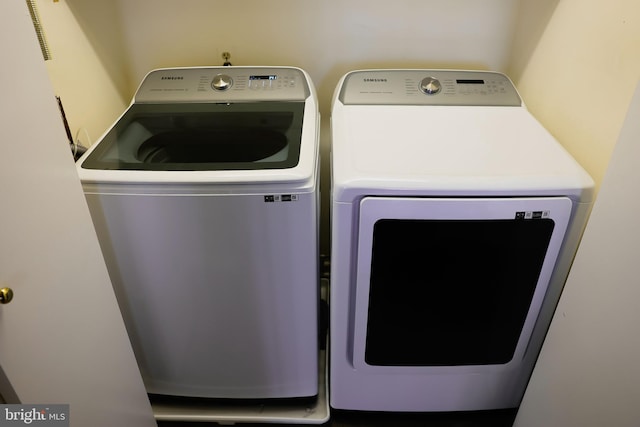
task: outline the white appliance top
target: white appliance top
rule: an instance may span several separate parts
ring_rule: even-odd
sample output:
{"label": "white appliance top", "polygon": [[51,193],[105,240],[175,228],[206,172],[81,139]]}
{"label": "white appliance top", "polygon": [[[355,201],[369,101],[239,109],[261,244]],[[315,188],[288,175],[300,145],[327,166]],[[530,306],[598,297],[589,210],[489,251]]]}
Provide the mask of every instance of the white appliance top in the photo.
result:
{"label": "white appliance top", "polygon": [[316,92],[307,73],[295,67],[189,67],[153,70],[144,78],[128,108],[78,162],[78,172],[86,190],[91,185],[117,185],[162,184],[160,191],[175,191],[169,185],[199,184],[204,185],[274,183],[307,187],[314,182],[317,170],[319,115]]}
{"label": "white appliance top", "polygon": [[526,109],[513,85],[505,75],[492,72],[436,70],[372,70],[352,72],[343,77],[336,90],[332,111],[332,134],[333,200],[349,202],[366,195],[482,196],[562,195],[587,202],[592,196],[593,180]]}

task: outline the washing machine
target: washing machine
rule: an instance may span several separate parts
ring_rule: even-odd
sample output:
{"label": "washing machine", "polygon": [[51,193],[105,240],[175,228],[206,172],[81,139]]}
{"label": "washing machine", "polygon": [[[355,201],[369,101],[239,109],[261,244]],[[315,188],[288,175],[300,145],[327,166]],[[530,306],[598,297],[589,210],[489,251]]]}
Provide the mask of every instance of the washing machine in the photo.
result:
{"label": "washing machine", "polygon": [[305,398],[318,395],[318,307],[319,299],[318,244],[319,115],[315,90],[307,73],[294,67],[198,67],[153,70],[143,79],[129,107],[79,161],[77,168],[110,275],[147,391],[153,395],[233,399]]}
{"label": "washing machine", "polygon": [[511,81],[503,73],[448,70],[361,70],[344,75],[335,92],[332,108],[332,191],[330,389],[330,405],[337,409],[377,411],[466,411],[517,407],[522,397],[568,273],[594,198],[592,179],[528,111]]}

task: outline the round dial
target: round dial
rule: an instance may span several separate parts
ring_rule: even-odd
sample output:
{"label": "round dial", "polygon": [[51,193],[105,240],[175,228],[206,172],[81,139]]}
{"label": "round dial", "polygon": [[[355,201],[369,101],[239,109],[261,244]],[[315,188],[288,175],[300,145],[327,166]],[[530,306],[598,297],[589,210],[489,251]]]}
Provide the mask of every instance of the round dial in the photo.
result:
{"label": "round dial", "polygon": [[232,78],[228,75],[224,74],[219,74],[214,77],[212,82],[211,85],[213,89],[217,90],[222,91],[226,90],[231,87],[233,82]]}
{"label": "round dial", "polygon": [[434,95],[440,92],[442,86],[438,79],[431,77],[427,77],[421,80],[420,86],[420,90],[424,93],[428,95]]}

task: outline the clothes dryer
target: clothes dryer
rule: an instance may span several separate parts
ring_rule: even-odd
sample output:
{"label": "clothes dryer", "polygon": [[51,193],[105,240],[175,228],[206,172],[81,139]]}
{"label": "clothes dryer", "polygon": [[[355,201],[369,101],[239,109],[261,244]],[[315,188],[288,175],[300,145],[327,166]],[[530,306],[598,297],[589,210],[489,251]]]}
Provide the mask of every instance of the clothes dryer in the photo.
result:
{"label": "clothes dryer", "polygon": [[292,67],[197,67],[154,70],[144,78],[129,108],[78,163],[78,171],[118,300],[148,392],[153,394],[217,398],[250,399],[310,397],[318,394],[318,182],[319,172],[318,141],[319,117],[316,94],[308,74]]}
{"label": "clothes dryer", "polygon": [[521,400],[571,264],[593,200],[593,180],[527,110],[511,81],[504,75],[491,72],[440,70],[363,70],[344,75],[336,90],[332,110],[332,189],[330,402],[333,408],[376,411],[461,411],[516,407]]}

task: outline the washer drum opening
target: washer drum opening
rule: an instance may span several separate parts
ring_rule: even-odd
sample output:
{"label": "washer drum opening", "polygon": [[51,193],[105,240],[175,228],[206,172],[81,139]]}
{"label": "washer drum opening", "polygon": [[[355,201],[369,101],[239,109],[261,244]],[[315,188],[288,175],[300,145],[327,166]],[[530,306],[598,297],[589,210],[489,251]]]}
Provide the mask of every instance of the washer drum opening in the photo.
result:
{"label": "washer drum opening", "polygon": [[209,129],[207,130],[178,130],[163,132],[152,136],[142,143],[137,152],[137,159],[143,163],[200,163],[204,162],[213,163],[255,162],[271,157],[287,147],[287,137],[283,133],[267,129],[245,129],[221,130]]}

